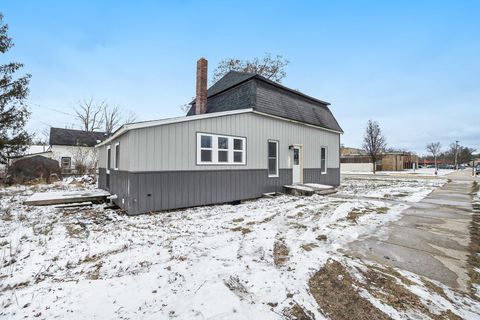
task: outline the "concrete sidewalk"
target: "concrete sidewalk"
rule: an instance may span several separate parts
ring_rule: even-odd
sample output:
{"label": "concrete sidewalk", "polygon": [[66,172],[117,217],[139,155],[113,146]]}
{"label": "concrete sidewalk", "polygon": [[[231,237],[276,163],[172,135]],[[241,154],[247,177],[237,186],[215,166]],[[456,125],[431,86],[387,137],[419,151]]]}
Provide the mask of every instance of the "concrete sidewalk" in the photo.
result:
{"label": "concrete sidewalk", "polygon": [[414,204],[404,211],[401,219],[389,224],[370,237],[349,244],[349,250],[356,256],[406,270],[438,281],[450,287],[467,292],[469,279],[467,267],[467,261],[469,253],[470,233],[469,229],[472,219],[473,210],[472,205],[472,182],[461,179],[455,179],[433,192],[419,203]]}

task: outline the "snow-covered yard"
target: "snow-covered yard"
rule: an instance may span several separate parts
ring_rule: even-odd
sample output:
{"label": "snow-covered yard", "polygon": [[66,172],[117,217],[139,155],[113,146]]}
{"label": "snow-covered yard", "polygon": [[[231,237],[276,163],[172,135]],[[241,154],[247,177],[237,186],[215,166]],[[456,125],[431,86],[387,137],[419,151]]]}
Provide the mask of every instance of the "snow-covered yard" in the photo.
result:
{"label": "snow-covered yard", "polygon": [[[367,304],[371,309],[373,318],[382,315],[400,319],[416,315],[446,317],[456,315],[471,319],[478,318],[479,304],[469,296],[455,292],[441,285],[409,273],[364,262],[351,257],[342,250],[347,243],[372,233],[380,226],[399,217],[410,201],[418,201],[445,181],[441,180],[363,179],[345,179],[338,195],[303,197],[282,196],[251,201],[236,205],[219,205],[132,217],[99,205],[80,208],[29,207],[21,204],[35,189],[80,190],[93,187],[77,182],[53,185],[0,189],[0,317],[11,319],[31,318],[122,319],[298,319],[324,319],[326,314],[338,318],[343,309],[327,298],[344,285],[345,293],[358,300],[355,305]],[[406,295],[405,303],[389,298],[400,293]],[[375,286],[379,282],[391,284],[387,287]]]}
{"label": "snow-covered yard", "polygon": [[[435,168],[418,168],[414,170],[412,169],[407,169],[400,171],[377,171],[376,175],[381,176],[389,175],[393,175],[397,176],[400,175],[421,176],[419,177],[426,176],[435,176]],[[374,174],[370,171],[344,171],[340,172],[343,174],[366,175],[370,175]],[[445,176],[456,171],[452,169],[437,169],[437,176]]]}

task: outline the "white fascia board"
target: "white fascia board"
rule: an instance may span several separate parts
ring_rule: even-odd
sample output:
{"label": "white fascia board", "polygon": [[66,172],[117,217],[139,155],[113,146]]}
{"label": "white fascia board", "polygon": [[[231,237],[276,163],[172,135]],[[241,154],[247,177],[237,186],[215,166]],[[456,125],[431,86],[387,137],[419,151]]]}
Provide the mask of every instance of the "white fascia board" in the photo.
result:
{"label": "white fascia board", "polygon": [[130,124],[126,124],[116,131],[112,136],[100,143],[95,146],[97,148],[109,143],[112,140],[122,135],[128,131],[136,129],[152,127],[163,125],[185,122],[219,117],[246,113],[253,112],[252,107],[247,109],[233,110],[231,111],[217,112],[198,115],[187,116],[172,118],[140,122]]}

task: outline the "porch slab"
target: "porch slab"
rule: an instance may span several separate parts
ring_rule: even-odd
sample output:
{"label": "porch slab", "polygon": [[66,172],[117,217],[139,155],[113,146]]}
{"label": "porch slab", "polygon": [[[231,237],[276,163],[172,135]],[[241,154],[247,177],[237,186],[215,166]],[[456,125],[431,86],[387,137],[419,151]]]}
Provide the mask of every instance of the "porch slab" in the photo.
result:
{"label": "porch slab", "polygon": [[107,197],[111,195],[109,192],[102,190],[93,190],[89,191],[60,191],[50,192],[36,193],[29,197],[23,204],[37,206],[51,205],[68,204],[74,203],[97,202],[105,202]]}
{"label": "porch slab", "polygon": [[309,183],[305,184],[286,185],[282,188],[284,188],[285,193],[297,196],[311,196],[315,194],[326,195],[335,193],[338,191],[332,186],[319,184]]}

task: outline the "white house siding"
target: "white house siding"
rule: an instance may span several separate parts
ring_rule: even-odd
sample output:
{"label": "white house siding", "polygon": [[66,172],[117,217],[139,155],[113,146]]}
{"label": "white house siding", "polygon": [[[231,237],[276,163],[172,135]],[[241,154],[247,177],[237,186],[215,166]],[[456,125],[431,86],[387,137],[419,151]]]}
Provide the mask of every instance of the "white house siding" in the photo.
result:
{"label": "white house siding", "polygon": [[[251,113],[239,114],[184,122],[132,130],[109,143],[112,149],[112,161],[114,161],[114,144],[120,142],[121,150],[120,170],[133,172],[158,171],[243,169],[267,169],[267,143],[269,139],[279,141],[279,169],[291,168],[290,160],[291,152],[287,146],[294,144],[303,144],[304,168],[320,168],[320,147],[327,146],[327,168],[339,168],[339,134],[294,122]],[[246,165],[196,165],[196,136],[197,132],[247,137],[247,160]],[[100,153],[98,166],[105,168],[106,145],[99,148]]]}
{"label": "white house siding", "polygon": [[52,145],[50,150],[52,153],[51,158],[58,161],[61,167],[61,157],[71,157],[71,169],[75,169],[75,160],[79,153],[86,154],[86,164],[94,166],[97,158],[97,153],[94,147],[65,146],[61,145]]}

